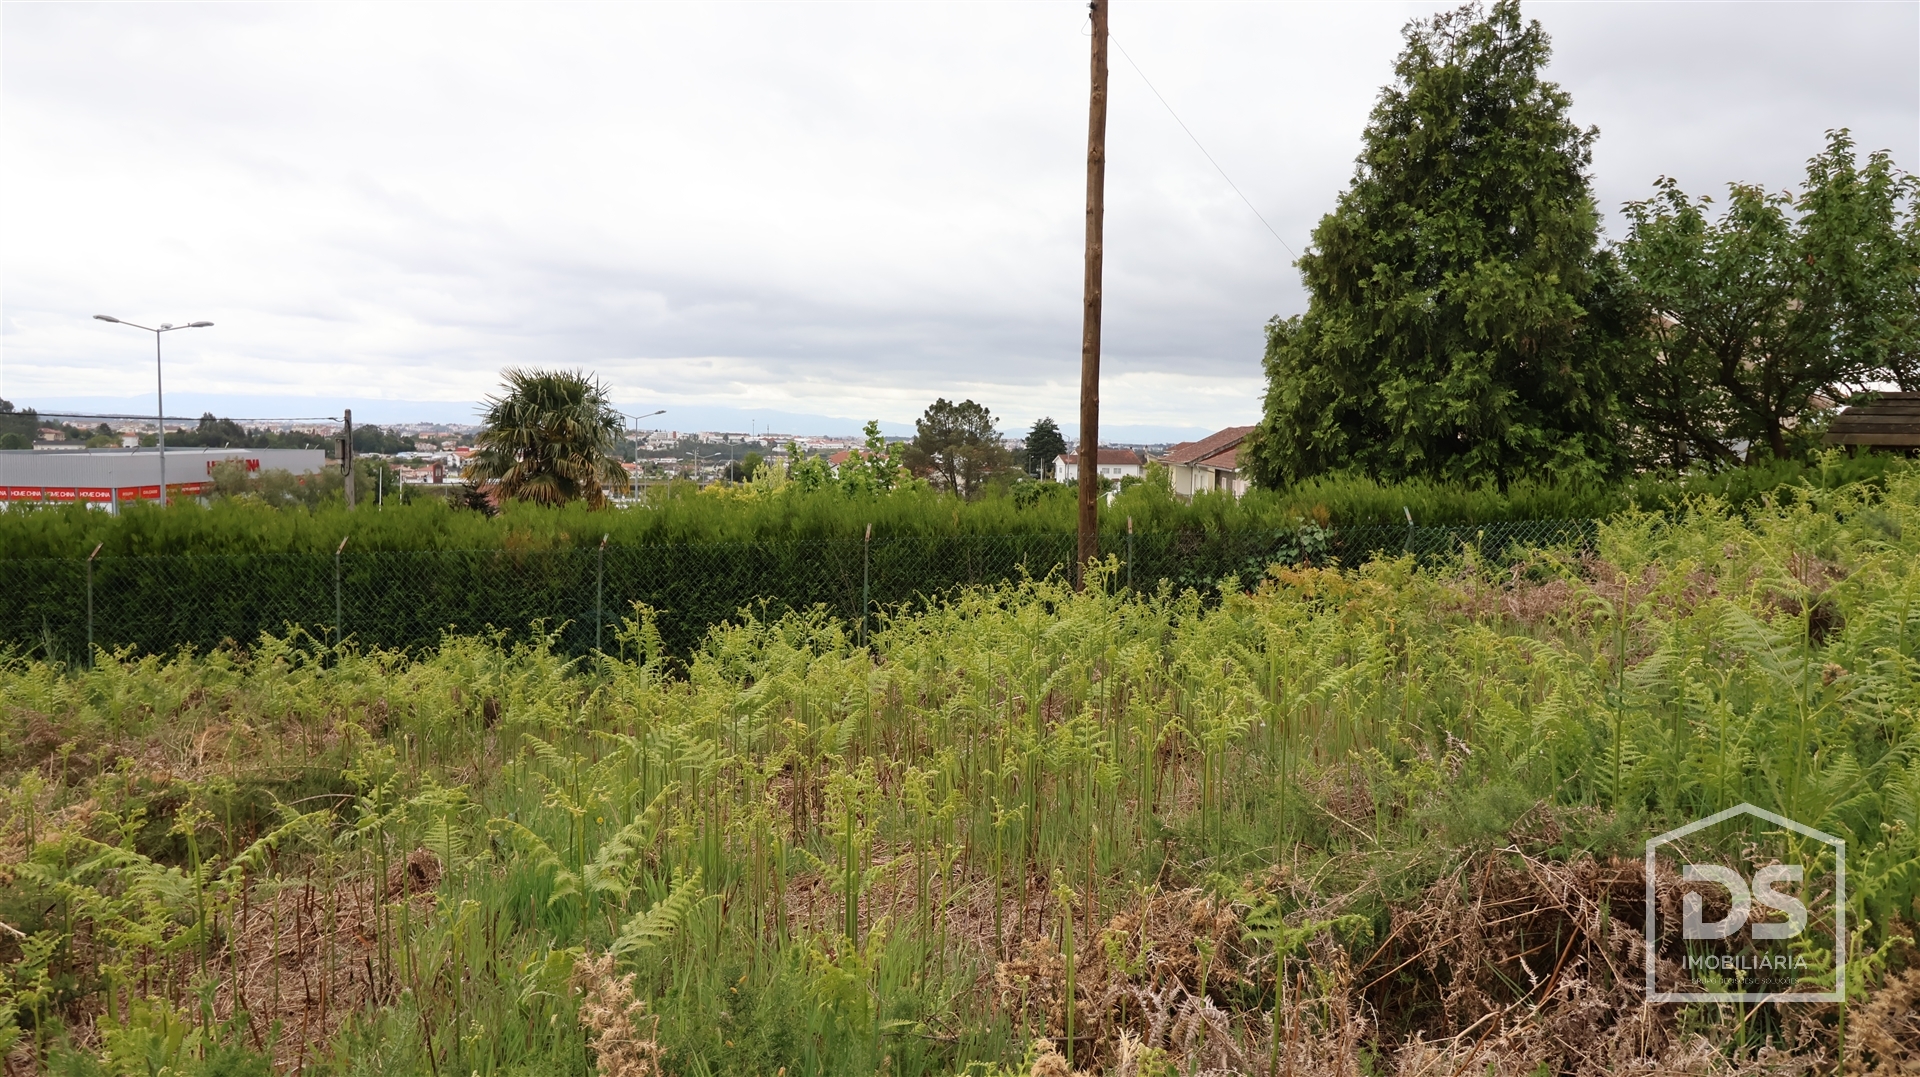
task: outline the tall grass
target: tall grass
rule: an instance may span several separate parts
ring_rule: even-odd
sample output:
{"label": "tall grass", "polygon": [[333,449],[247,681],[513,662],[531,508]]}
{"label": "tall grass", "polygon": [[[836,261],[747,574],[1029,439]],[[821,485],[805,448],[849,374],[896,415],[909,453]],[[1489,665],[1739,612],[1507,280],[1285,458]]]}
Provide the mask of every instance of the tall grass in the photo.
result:
{"label": "tall grass", "polygon": [[[567,660],[547,641],[459,638],[412,656],[271,636],[203,655],[104,656],[89,670],[15,657],[0,668],[0,766],[8,778],[0,899],[11,1058],[30,1072],[541,1073],[931,1074],[1074,1066],[1109,1072],[1251,1071],[1444,1057],[1446,1073],[1475,1064],[1494,1013],[1584,1013],[1591,1041],[1499,1032],[1514,1065],[1672,1064],[1689,1028],[1707,1030],[1705,1068],[1744,1066],[1759,1047],[1838,1050],[1838,1014],[1651,1012],[1619,1001],[1639,975],[1610,956],[1639,911],[1609,908],[1606,885],[1652,832],[1746,800],[1849,839],[1857,989],[1892,971],[1920,880],[1920,474],[1893,470],[1879,487],[1808,488],[1740,515],[1712,504],[1677,517],[1625,513],[1603,527],[1594,556],[1542,549],[1514,568],[1379,561],[1360,569],[1276,568],[1259,588],[1204,605],[1196,594],[1038,581],[979,590],[882,619],[863,646],[852,627],[819,611],[720,624],[684,663],[667,656],[650,610],[635,609],[609,655]],[[1527,945],[1466,960],[1426,926],[1526,871],[1563,872],[1555,889],[1508,895],[1475,931],[1526,917]],[[1778,838],[1759,833],[1742,855],[1779,853]]]}

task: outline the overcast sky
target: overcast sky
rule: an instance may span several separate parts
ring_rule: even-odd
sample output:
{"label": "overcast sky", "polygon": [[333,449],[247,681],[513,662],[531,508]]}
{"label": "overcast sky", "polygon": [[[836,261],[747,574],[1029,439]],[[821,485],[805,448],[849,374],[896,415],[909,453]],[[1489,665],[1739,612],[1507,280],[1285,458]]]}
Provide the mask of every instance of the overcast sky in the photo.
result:
{"label": "overcast sky", "polygon": [[[937,395],[979,399],[1012,427],[1076,413],[1088,60],[1084,3],[988,4],[7,4],[0,8],[0,395],[21,403],[113,410],[151,406],[152,364],[148,338],[90,315],[217,325],[168,335],[168,413],[338,414],[463,420],[507,364],[585,366],[608,380],[622,405],[692,419],[721,407],[907,422]],[[1432,4],[1166,4],[1116,0],[1112,34],[1282,238],[1276,239],[1200,153],[1118,48],[1112,53],[1103,424],[1117,430],[1212,428],[1257,416],[1263,323],[1305,306],[1292,258],[1351,175],[1365,117],[1391,70],[1406,20],[1440,9]],[[1664,173],[1705,194],[1736,180],[1792,187],[1832,126],[1920,168],[1920,4],[1530,3],[1555,43],[1551,75],[1572,93],[1575,120],[1600,127],[1593,178],[1610,218]]]}

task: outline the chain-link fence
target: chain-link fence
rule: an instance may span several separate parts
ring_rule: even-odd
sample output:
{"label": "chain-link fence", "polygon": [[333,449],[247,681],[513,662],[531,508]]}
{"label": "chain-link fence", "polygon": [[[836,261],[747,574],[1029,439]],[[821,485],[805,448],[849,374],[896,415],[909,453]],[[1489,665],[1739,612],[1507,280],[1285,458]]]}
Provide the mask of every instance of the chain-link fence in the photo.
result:
{"label": "chain-link fence", "polygon": [[[0,563],[0,646],[65,659],[81,659],[95,646],[164,654],[185,646],[201,650],[298,626],[322,641],[345,639],[382,648],[431,646],[445,634],[499,630],[518,636],[542,624],[570,654],[613,647],[613,628],[640,601],[657,611],[664,642],[676,653],[686,654],[711,626],[750,606],[772,612],[821,606],[853,622],[870,611],[949,592],[955,588],[1069,571],[1076,548],[1073,534],[883,537],[761,543],[661,545],[522,551],[509,549],[384,552],[289,553],[11,560]],[[1200,529],[1106,537],[1103,552],[1121,561],[1115,585],[1150,590],[1167,583],[1215,595],[1229,576],[1248,586],[1276,563],[1357,564],[1376,556],[1454,557],[1470,549],[1491,560],[1512,557],[1519,548],[1591,543],[1596,525],[1582,521],[1535,521],[1449,527],[1362,527],[1269,532],[1208,533]]]}

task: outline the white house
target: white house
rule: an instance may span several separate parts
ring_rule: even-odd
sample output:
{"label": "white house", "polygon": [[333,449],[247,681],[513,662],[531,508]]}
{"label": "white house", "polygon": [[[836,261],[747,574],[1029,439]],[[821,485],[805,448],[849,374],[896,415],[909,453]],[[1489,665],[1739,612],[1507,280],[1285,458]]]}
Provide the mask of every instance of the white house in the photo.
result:
{"label": "white house", "polygon": [[[1097,453],[1097,470],[1101,477],[1116,481],[1125,477],[1144,477],[1144,465],[1140,455],[1133,450],[1101,448]],[[1054,463],[1053,476],[1057,482],[1073,482],[1079,475],[1078,454],[1068,453],[1059,455]]]}
{"label": "white house", "polygon": [[1188,498],[1201,491],[1229,492],[1238,498],[1248,490],[1249,483],[1238,467],[1237,455],[1254,426],[1228,427],[1205,438],[1172,446],[1160,461],[1168,468],[1175,493]]}

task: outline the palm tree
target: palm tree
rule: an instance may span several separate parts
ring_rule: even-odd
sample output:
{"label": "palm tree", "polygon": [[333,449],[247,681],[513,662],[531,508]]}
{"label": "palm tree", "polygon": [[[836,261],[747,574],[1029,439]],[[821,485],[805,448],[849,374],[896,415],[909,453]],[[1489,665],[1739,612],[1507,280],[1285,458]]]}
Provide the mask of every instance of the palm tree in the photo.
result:
{"label": "palm tree", "polygon": [[476,439],[476,449],[466,469],[471,482],[492,486],[495,496],[555,505],[582,498],[593,508],[606,506],[608,489],[624,493],[630,482],[618,459],[617,445],[624,424],[598,379],[579,371],[542,371],[508,367],[502,374],[505,392],[487,399],[483,430]]}

